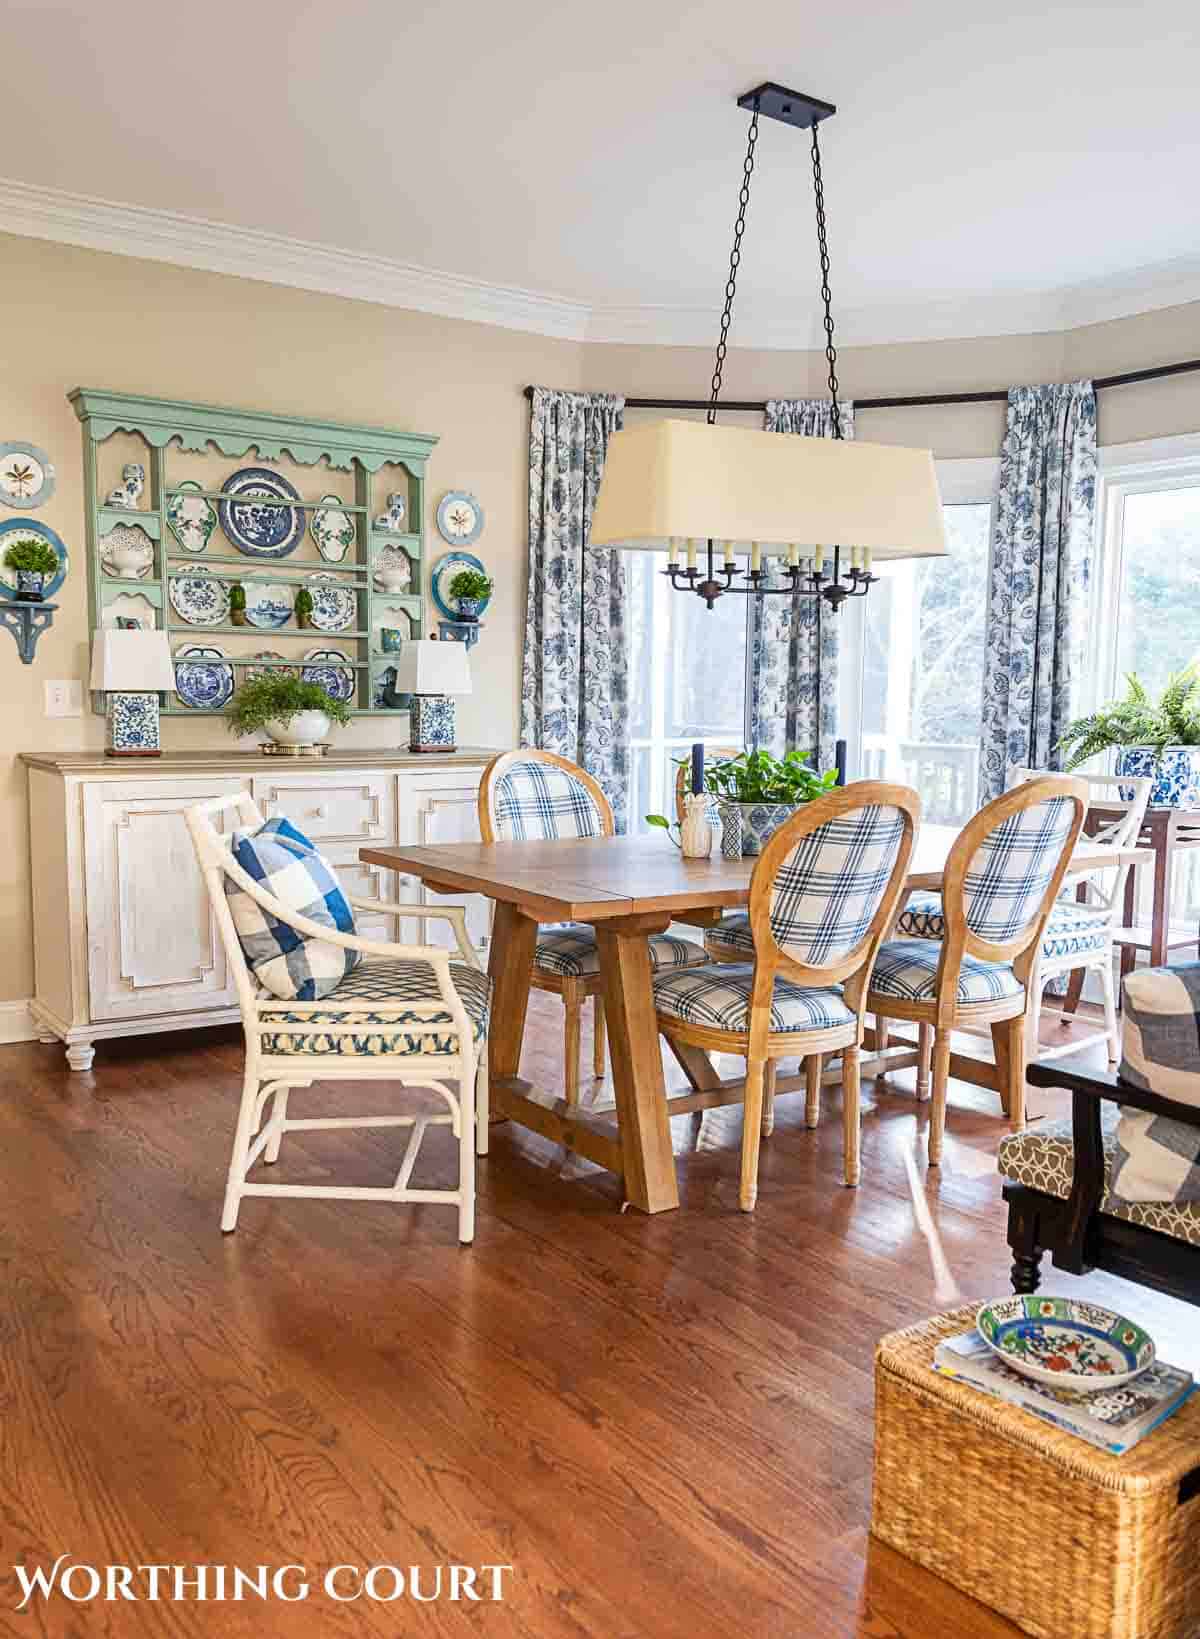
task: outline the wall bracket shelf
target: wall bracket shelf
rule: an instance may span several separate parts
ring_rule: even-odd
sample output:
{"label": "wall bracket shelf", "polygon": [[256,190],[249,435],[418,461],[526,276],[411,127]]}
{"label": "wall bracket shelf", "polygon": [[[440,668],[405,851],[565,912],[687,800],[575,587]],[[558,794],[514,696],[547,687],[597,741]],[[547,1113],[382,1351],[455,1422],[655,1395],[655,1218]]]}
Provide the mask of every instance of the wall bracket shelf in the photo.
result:
{"label": "wall bracket shelf", "polygon": [[59,606],[55,603],[27,601],[0,601],[0,623],[11,632],[17,645],[21,660],[26,666],[33,663],[38,638],[53,623],[53,616]]}

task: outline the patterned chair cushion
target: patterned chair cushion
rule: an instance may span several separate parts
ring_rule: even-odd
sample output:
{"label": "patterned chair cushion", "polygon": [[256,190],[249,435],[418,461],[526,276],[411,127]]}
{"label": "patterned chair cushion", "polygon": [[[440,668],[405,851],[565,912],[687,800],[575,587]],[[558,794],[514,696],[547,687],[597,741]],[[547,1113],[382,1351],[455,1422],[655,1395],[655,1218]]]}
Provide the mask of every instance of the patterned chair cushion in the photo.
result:
{"label": "patterned chair cushion", "polygon": [[[594,928],[585,924],[566,924],[556,927],[539,929],[534,966],[545,974],[574,978],[591,976],[599,973],[599,958]],[[648,942],[651,965],[654,970],[693,967],[706,964],[708,959],[703,947],[692,941],[665,933],[650,937]]]}
{"label": "patterned chair cushion", "polygon": [[[1005,1138],[998,1148],[998,1169],[1004,1177],[1045,1194],[1064,1199],[1070,1196],[1074,1167],[1071,1121],[1047,1122]],[[1126,1200],[1112,1191],[1112,1177],[1117,1149],[1117,1112],[1110,1105],[1104,1113],[1106,1173],[1106,1186],[1100,1211],[1200,1247],[1200,1202],[1176,1203],[1171,1201],[1147,1202]]]}
{"label": "patterned chair cushion", "polygon": [[512,765],[496,783],[493,798],[494,827],[498,838],[504,840],[555,840],[601,836],[605,833],[600,810],[586,786],[566,770],[533,759]]}
{"label": "patterned chair cushion", "polygon": [[[663,973],[654,980],[655,1003],[658,1015],[717,1030],[744,1034],[749,1028],[750,1001],[753,984],[753,965],[738,966],[724,965]],[[855,1016],[842,999],[840,987],[806,989],[777,978],[774,988],[770,1026],[773,1032],[817,1031],[854,1024]]]}
{"label": "patterned chair cushion", "polygon": [[904,832],[904,815],[893,807],[872,806],[829,821],[801,839],[780,865],[773,886],[770,905],[770,927],[777,942],[794,961],[827,966],[850,953],[864,938],[889,883]]}
{"label": "patterned chair cushion", "polygon": [[[362,954],[299,932],[275,917],[226,874],[224,890],[247,964],[261,985],[278,998],[313,1002],[330,994],[358,966]],[[238,830],[232,840],[232,856],[253,880],[286,907],[320,925],[350,935],[356,931],[355,920],[332,866],[305,836],[283,818],[269,820],[258,831]]]}
{"label": "patterned chair cushion", "polygon": [[969,862],[964,879],[964,905],[968,927],[977,937],[996,943],[1006,943],[1021,933],[1035,916],[1061,856],[1075,817],[1075,803],[1067,797],[1056,797],[1011,815],[986,837]]}
{"label": "patterned chair cushion", "polygon": [[[881,945],[870,983],[870,993],[911,1002],[928,1001],[934,997],[936,973],[942,950],[941,942],[933,940],[897,939]],[[984,1003],[1022,995],[1022,988],[1010,964],[987,962],[964,954],[957,985],[957,999],[960,1004]]]}
{"label": "patterned chair cushion", "polygon": [[[1070,955],[1086,955],[1104,952],[1109,946],[1109,913],[1071,900],[1060,900],[1052,907],[1043,936],[1042,954],[1047,959]],[[944,937],[945,925],[940,894],[920,893],[912,896],[897,922],[897,936],[921,939],[940,939]]]}
{"label": "patterned chair cushion", "polygon": [[750,928],[749,914],[746,910],[724,914],[720,923],[705,930],[705,947],[711,954],[742,959],[754,956],[754,946]]}
{"label": "patterned chair cushion", "polygon": [[[1124,1025],[1121,1076],[1143,1090],[1195,1107],[1200,1118],[1200,963],[1133,971],[1124,981]],[[1113,1184],[1122,1197],[1136,1201],[1200,1202],[1200,1127],[1127,1107],[1122,1109]]]}
{"label": "patterned chair cushion", "polygon": [[[360,964],[335,990],[321,999],[331,1004],[309,1017],[285,1012],[263,1017],[299,1028],[267,1032],[260,1039],[265,1054],[308,1054],[326,1056],[421,1056],[457,1053],[457,1031],[424,1033],[406,1032],[403,1024],[453,1024],[452,1016],[442,1003],[431,966],[419,960],[390,959]],[[470,1021],[477,1044],[485,1037],[489,1019],[491,988],[489,977],[465,963],[450,963],[450,976]],[[371,1002],[394,1004],[399,1002],[436,1003],[436,1008],[387,1018],[375,1013],[366,1013],[361,1034],[339,1035],[321,1031],[320,1025],[346,1023],[346,1014],[336,1004]]]}

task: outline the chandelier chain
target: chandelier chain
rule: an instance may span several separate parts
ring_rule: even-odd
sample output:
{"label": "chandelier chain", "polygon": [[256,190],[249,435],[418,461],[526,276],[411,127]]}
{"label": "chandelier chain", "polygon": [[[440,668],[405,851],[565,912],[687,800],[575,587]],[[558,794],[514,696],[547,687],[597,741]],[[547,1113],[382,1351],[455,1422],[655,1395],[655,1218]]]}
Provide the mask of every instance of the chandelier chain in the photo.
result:
{"label": "chandelier chain", "polygon": [[836,371],[837,356],[834,341],[834,325],[831,308],[830,270],[822,168],[818,133],[819,121],[814,119],[811,129],[812,133],[811,145],[821,283],[820,290],[824,308],[825,352],[828,365],[828,381],[831,399],[831,422],[832,436],[836,439],[843,438],[841,411],[838,398],[839,383]]}
{"label": "chandelier chain", "polygon": [[711,396],[707,414],[707,424],[715,424],[735,295],[738,271],[741,258],[741,244],[746,224],[746,214],[749,201],[759,123],[759,112],[757,101],[750,121],[743,179],[739,194],[739,206],[725,292],[725,297],[711,385]]}

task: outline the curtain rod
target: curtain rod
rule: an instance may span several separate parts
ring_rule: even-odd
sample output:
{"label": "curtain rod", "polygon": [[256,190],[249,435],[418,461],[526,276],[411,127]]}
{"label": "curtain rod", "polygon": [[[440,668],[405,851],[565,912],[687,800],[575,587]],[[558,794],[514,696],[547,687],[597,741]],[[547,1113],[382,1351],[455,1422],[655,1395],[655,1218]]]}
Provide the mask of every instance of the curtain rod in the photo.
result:
{"label": "curtain rod", "polygon": [[[994,402],[1006,403],[1009,391],[1000,389],[974,392],[852,399],[856,411],[892,408],[968,404]],[[1200,358],[1096,379],[1092,383],[1097,390],[1149,381],[1200,370]],[[664,410],[703,410],[708,408],[708,400],[626,397],[626,408]],[[719,409],[738,412],[765,412],[766,401],[730,400],[721,402]],[[534,386],[527,386],[524,391],[527,399],[532,399]]]}

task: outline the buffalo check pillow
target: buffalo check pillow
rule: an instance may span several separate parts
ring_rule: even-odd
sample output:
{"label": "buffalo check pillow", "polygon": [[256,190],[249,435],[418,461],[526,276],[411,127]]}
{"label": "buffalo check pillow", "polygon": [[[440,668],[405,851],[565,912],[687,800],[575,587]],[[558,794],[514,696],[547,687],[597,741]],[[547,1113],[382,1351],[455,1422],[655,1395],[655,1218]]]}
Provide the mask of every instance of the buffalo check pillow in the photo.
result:
{"label": "buffalo check pillow", "polygon": [[[263,987],[282,999],[314,1001],[329,995],[360,962],[361,953],[302,933],[274,916],[227,875],[226,892],[232,917],[249,968]],[[232,843],[233,858],[252,879],[283,906],[326,928],[350,935],[356,931],[353,913],[331,865],[307,837],[283,818],[267,821],[258,831],[235,831]]]}

